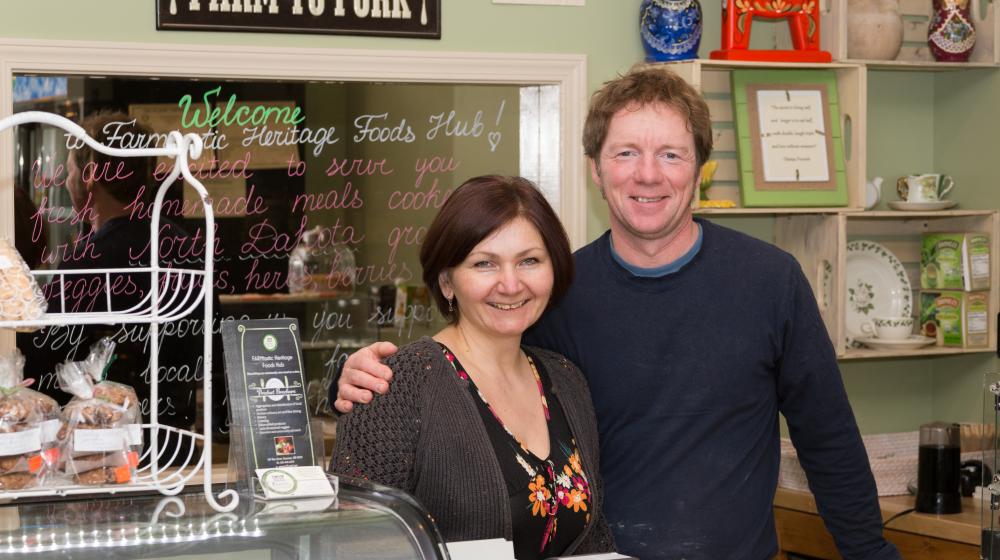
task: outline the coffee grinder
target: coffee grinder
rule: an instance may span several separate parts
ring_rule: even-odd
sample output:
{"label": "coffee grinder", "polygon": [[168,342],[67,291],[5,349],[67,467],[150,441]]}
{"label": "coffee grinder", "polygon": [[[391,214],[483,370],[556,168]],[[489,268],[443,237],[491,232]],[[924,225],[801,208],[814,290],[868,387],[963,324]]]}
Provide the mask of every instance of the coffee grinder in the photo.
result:
{"label": "coffee grinder", "polygon": [[959,425],[940,422],[935,422],[920,426],[917,493],[915,508],[917,512],[936,514],[961,513],[960,472],[961,454]]}

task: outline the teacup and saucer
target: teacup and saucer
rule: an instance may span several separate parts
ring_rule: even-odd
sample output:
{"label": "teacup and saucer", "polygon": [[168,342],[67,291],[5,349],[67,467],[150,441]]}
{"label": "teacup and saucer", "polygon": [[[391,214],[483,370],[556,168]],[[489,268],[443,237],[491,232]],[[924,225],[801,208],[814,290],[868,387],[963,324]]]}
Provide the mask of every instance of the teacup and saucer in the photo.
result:
{"label": "teacup and saucer", "polygon": [[875,317],[865,321],[861,324],[860,329],[866,336],[858,338],[858,341],[871,348],[883,350],[895,350],[919,348],[934,343],[936,339],[919,335],[913,333],[914,318],[909,316],[901,316],[897,317]]}
{"label": "teacup and saucer", "polygon": [[956,205],[957,201],[943,199],[954,188],[954,181],[952,176],[934,173],[916,175],[908,175],[897,179],[897,193],[900,199],[899,201],[889,201],[889,206],[894,209],[908,211],[927,211],[948,209]]}

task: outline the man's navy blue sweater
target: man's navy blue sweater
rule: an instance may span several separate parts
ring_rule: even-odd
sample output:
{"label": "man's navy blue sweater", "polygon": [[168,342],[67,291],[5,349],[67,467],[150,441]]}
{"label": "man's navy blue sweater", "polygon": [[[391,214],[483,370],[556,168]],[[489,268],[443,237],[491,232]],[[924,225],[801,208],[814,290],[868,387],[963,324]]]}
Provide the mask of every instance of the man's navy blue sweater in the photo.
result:
{"label": "man's navy blue sweater", "polygon": [[702,247],[682,269],[657,279],[633,276],[612,258],[609,233],[575,253],[577,275],[569,292],[529,333],[524,342],[558,351],[580,366],[588,379],[599,422],[602,470],[606,491],[606,513],[620,551],[643,558],[768,559],[777,551],[772,505],[779,468],[779,411],[784,415],[824,520],[845,559],[900,557],[893,546],[883,539],[875,486],[861,438],[840,377],[835,354],[806,279],[794,258],[769,244],[699,219],[703,234]]}

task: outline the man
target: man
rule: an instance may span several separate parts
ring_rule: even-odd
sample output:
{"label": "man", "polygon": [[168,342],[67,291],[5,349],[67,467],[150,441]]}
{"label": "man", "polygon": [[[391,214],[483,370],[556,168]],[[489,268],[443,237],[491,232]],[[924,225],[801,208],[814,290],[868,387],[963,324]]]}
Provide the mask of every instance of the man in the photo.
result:
{"label": "man", "polygon": [[[592,177],[609,207],[611,231],[574,254],[578,275],[567,296],[535,325],[525,342],[560,352],[580,366],[588,378],[599,423],[607,516],[620,551],[642,558],[764,559],[777,553],[772,506],[779,464],[779,410],[785,417],[823,518],[844,558],[899,558],[897,550],[883,539],[875,487],[861,438],[841,380],[834,352],[807,281],[793,257],[761,241],[693,217],[691,209],[701,166],[711,154],[711,127],[706,103],[692,87],[672,73],[652,69],[635,71],[608,83],[594,95],[583,134]],[[367,348],[349,359],[340,383],[338,410],[350,411],[350,401],[367,402],[371,391],[385,392],[392,372],[375,362],[393,349],[385,343]]]}

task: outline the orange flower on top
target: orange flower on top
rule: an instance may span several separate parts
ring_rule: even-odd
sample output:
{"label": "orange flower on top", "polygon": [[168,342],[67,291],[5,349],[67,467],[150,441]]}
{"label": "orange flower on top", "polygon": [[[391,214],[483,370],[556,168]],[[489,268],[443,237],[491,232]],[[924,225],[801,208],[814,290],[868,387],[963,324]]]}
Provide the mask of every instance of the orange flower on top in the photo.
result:
{"label": "orange flower on top", "polygon": [[536,475],[534,482],[529,483],[529,489],[531,493],[528,500],[533,503],[532,510],[532,515],[544,517],[549,514],[549,501],[551,497],[551,493],[545,484],[545,479],[540,475]]}
{"label": "orange flower on top", "polygon": [[568,464],[572,467],[572,470],[578,474],[582,474],[582,468],[578,450],[575,450],[573,454],[569,456],[568,460]]}
{"label": "orange flower on top", "polygon": [[569,507],[573,508],[574,512],[579,512],[581,509],[586,512],[587,511],[587,507],[585,495],[580,490],[574,489],[570,491]]}

